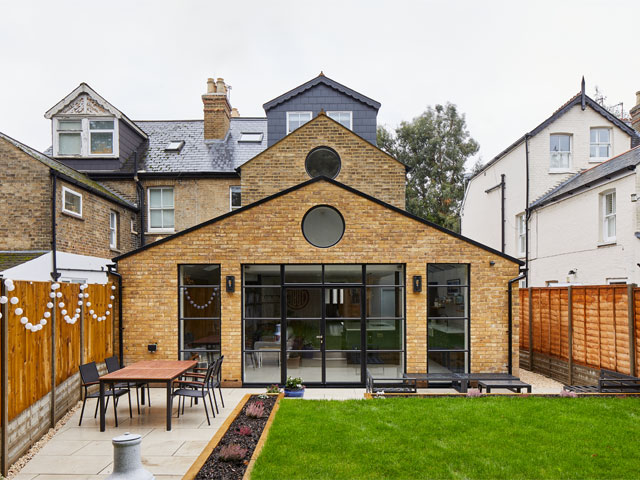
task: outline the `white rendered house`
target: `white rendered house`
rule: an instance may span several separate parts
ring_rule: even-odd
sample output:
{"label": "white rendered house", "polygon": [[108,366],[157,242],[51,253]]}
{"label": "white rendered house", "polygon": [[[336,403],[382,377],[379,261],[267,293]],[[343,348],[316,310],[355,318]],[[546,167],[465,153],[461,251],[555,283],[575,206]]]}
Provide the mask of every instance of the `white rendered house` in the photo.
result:
{"label": "white rendered house", "polygon": [[[570,223],[574,233],[589,224],[599,207],[589,203],[575,212],[558,214],[555,223],[549,218],[542,220],[543,214],[532,209],[535,204],[541,208],[540,200],[549,198],[548,194],[580,174],[640,144],[640,134],[601,106],[585,94],[583,81],[582,91],[573,97],[537,127],[526,133],[488,163],[468,181],[461,212],[461,234],[527,262],[528,267],[526,284],[530,286],[543,286],[552,281],[560,283],[605,283],[607,278],[624,278],[622,267],[610,269],[613,273],[586,275],[589,269],[583,268],[578,275],[568,276],[567,272],[578,267],[565,268],[556,258],[582,247],[568,237],[556,236]],[[557,243],[546,245],[544,240],[553,232]],[[551,269],[538,273],[533,270],[544,263]],[[534,229],[533,221],[542,222]]]}

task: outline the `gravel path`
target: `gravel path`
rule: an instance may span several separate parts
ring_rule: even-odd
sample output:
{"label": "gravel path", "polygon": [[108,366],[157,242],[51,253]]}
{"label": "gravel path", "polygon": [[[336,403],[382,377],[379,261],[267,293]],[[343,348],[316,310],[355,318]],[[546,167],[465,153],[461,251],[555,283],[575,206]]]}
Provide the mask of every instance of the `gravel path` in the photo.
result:
{"label": "gravel path", "polygon": [[537,373],[532,372],[521,368],[519,371],[519,377],[521,381],[531,384],[533,393],[544,393],[559,394],[563,387],[563,384],[557,381]]}

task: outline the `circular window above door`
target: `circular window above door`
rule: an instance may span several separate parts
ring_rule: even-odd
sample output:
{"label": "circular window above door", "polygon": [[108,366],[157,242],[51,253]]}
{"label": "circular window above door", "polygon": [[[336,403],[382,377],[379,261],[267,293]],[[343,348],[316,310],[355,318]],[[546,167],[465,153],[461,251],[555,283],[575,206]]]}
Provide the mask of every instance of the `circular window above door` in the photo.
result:
{"label": "circular window above door", "polygon": [[328,147],[323,147],[314,148],[307,156],[305,162],[305,167],[307,172],[310,177],[325,176],[331,178],[335,178],[341,170],[341,161],[339,156],[336,151]]}
{"label": "circular window above door", "polygon": [[339,211],[332,207],[324,205],[311,208],[305,215],[302,221],[302,231],[305,238],[312,245],[319,248],[328,248],[338,243],[341,239],[345,230],[345,225],[344,220]]}

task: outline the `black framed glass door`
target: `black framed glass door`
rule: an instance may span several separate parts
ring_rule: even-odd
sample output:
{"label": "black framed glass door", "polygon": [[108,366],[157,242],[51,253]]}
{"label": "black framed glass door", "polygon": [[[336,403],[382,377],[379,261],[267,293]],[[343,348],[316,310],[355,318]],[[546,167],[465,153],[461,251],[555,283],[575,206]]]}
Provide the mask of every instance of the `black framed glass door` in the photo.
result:
{"label": "black framed glass door", "polygon": [[243,378],[245,383],[283,383],[287,376],[300,377],[305,385],[363,385],[366,367],[390,374],[402,374],[404,361],[404,265],[358,265],[245,265],[243,269],[243,340],[244,353]]}

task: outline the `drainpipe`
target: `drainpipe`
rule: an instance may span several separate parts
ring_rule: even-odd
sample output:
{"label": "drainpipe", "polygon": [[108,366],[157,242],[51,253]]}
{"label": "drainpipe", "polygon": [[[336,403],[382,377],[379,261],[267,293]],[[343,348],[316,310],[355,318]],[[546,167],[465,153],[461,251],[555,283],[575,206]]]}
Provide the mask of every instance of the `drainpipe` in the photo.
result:
{"label": "drainpipe", "polygon": [[138,198],[138,204],[140,209],[139,220],[140,243],[140,247],[145,246],[144,231],[144,190],[140,182],[138,175],[138,159],[137,152],[134,152],[134,179],[136,186],[136,190]]}
{"label": "drainpipe", "polygon": [[51,168],[50,173],[52,180],[51,210],[51,218],[52,222],[51,226],[52,230],[52,268],[51,277],[55,283],[61,275],[58,271],[57,266],[57,258],[56,251],[57,253],[56,222],[56,208],[57,186],[57,172]]}
{"label": "drainpipe", "polygon": [[529,288],[529,264],[528,266],[529,258],[529,221],[531,212],[529,208],[530,202],[530,190],[529,157],[529,145],[528,141],[531,133],[525,133],[525,148],[526,170],[526,194],[525,217],[525,286]]}
{"label": "drainpipe", "polygon": [[505,199],[506,175],[501,173],[501,182],[498,184],[484,191],[488,194],[496,189],[500,187],[501,193],[501,252],[505,253],[506,249],[505,232]]}
{"label": "drainpipe", "polygon": [[118,321],[119,343],[119,360],[121,367],[124,367],[123,356],[123,330],[122,311],[123,313],[122,304],[122,276],[116,271],[117,265],[115,264],[107,265],[110,274],[115,275],[118,279]]}
{"label": "drainpipe", "polygon": [[518,281],[526,278],[526,270],[518,276],[508,281],[508,374],[512,374],[513,368],[513,354],[512,349],[513,325],[512,303],[513,305],[512,296],[512,287],[514,283]]}
{"label": "drainpipe", "polygon": [[[8,361],[9,357],[8,346],[8,309],[7,304],[0,304],[0,311],[2,317],[0,320],[0,331],[1,335],[0,346],[0,384],[2,388],[2,395],[0,403],[0,424],[2,431],[1,439],[0,462],[0,475],[7,476],[9,467],[8,450]],[[6,295],[6,291],[4,283],[4,278],[0,274],[0,296]]]}

